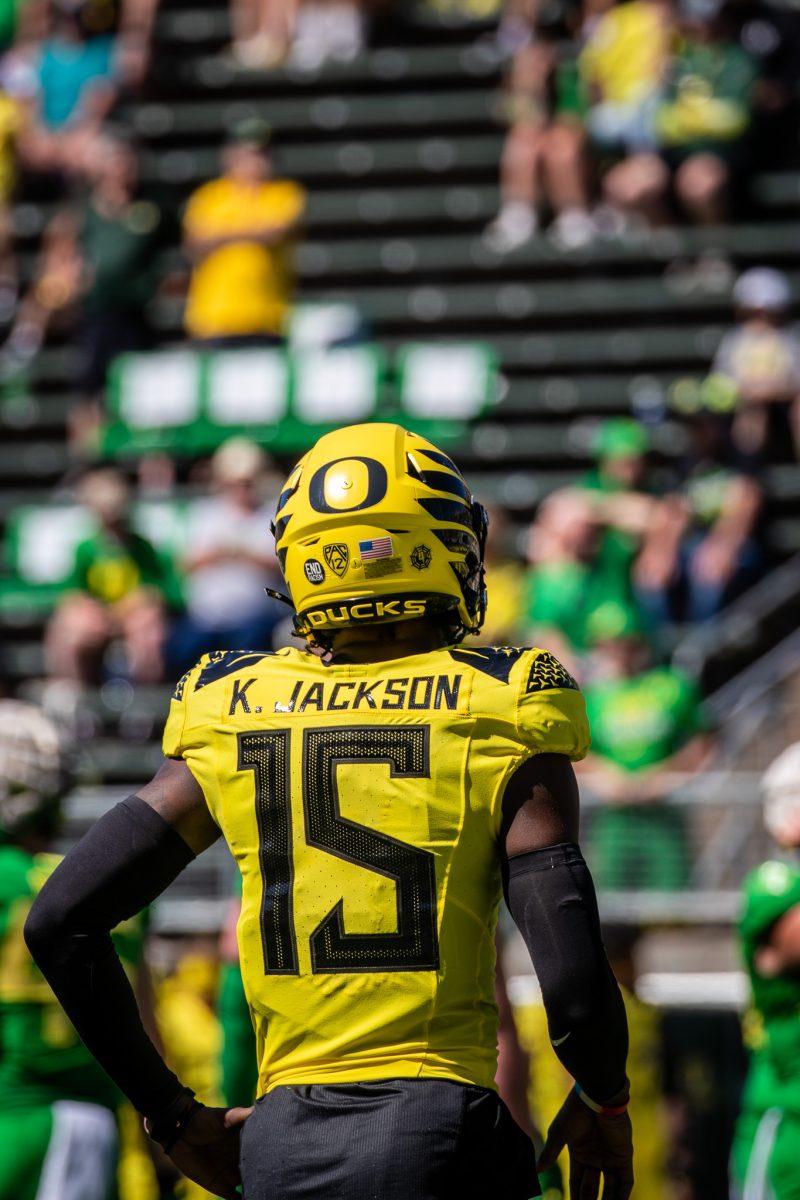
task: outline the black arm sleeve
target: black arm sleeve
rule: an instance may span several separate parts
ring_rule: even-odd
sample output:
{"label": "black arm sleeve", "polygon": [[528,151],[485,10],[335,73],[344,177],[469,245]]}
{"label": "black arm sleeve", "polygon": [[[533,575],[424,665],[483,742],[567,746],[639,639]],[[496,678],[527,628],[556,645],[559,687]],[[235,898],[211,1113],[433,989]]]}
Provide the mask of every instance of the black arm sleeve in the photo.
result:
{"label": "black arm sleeve", "polygon": [[591,876],[577,844],[556,845],[510,858],[508,862],[507,900],[510,911],[528,947],[541,988],[551,1040],[561,1063],[591,1098],[602,1104],[628,1091],[625,1069],[628,1047],[627,1020],[623,1000],[602,943],[596,897]]}
{"label": "black arm sleeve", "polygon": [[25,939],[32,955],[88,1049],[131,1102],[144,1116],[157,1116],[186,1097],[186,1091],[165,1064],[144,1029],[133,992],[113,945],[110,930],[151,903],[195,856],[177,832],[138,796],[124,800],[100,819],[65,858],[45,884],[32,907],[25,926]]}

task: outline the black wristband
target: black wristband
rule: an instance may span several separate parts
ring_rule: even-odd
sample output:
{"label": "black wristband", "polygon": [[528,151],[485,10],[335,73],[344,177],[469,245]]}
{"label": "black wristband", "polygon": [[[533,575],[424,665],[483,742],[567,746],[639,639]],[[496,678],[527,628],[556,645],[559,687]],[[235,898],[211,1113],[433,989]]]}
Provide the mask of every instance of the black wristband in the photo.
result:
{"label": "black wristband", "polygon": [[151,1139],[159,1143],[165,1151],[169,1152],[180,1137],[183,1131],[196,1112],[203,1107],[190,1089],[186,1088],[172,1103],[158,1113],[146,1118],[144,1122],[145,1129]]}

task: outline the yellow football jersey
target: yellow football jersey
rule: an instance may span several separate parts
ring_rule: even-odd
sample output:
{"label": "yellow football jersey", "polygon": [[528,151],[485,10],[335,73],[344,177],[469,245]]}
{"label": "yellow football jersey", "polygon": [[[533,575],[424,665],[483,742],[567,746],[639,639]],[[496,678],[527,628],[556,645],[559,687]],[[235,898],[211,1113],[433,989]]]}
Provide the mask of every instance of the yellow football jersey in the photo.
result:
{"label": "yellow football jersey", "polygon": [[589,748],[584,702],[572,678],[548,652],[535,649],[454,647],[369,665],[328,665],[305,651],[212,653],[182,678],[176,689],[164,735],[164,753],[187,761],[242,873],[243,899],[238,935],[245,989],[256,1027],[260,1093],[278,1085],[407,1078],[444,1078],[485,1087],[495,1086],[497,1018],[494,995],[494,933],[501,888],[498,842],[505,785],[522,762],[540,752],[556,752],[579,760]]}

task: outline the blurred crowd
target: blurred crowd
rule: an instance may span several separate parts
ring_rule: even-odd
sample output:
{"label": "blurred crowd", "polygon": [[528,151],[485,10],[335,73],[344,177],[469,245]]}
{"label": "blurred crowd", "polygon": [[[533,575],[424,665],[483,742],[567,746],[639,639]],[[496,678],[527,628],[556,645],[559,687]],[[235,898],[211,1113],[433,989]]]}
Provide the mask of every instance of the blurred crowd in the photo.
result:
{"label": "blurred crowd", "polygon": [[800,21],[795,9],[775,7],[757,0],[647,0],[545,3],[538,0],[520,0],[511,6],[499,32],[511,61],[500,111],[509,125],[501,167],[502,208],[485,235],[490,247],[505,253],[529,240],[548,216],[555,243],[566,249],[579,249],[600,238],[636,234],[681,220],[703,225],[719,225],[736,213],[742,184],[755,167],[780,160],[781,139],[792,135],[797,117],[796,79],[800,57]]}
{"label": "blurred crowd", "polygon": [[89,470],[78,485],[77,497],[95,520],[96,531],[77,545],[67,593],[51,619],[46,636],[46,659],[52,678],[92,686],[116,671],[136,684],[158,683],[181,674],[206,650],[270,645],[280,614],[263,589],[280,585],[270,531],[279,480],[259,446],[244,439],[233,439],[219,448],[208,466],[209,494],[192,506],[180,559],[157,547],[133,527],[131,516],[132,485],[121,471],[105,466]]}
{"label": "blurred crowd", "polygon": [[[303,186],[279,173],[280,155],[268,123],[253,114],[229,121],[215,175],[188,194],[180,210],[131,132],[128,101],[146,96],[153,63],[157,0],[29,0],[6,8],[0,48],[0,325],[7,332],[0,348],[0,390],[14,387],[49,336],[68,334],[80,351],[70,415],[70,448],[80,460],[99,451],[109,368],[120,354],[156,345],[165,314],[180,312],[186,341],[205,349],[283,345],[297,294],[294,263],[308,202]],[[780,166],[787,138],[796,140],[800,18],[794,10],[752,0],[512,0],[417,6],[441,17],[496,21],[487,52],[508,68],[496,115],[508,127],[500,165],[500,210],[483,235],[484,244],[498,257],[510,253],[544,230],[559,248],[572,251],[606,239],[641,239],[679,221],[718,226],[743,210],[744,183],[756,168]],[[765,268],[747,271],[733,290],[738,317],[703,379],[677,390],[676,403],[736,414],[731,444],[742,457],[794,458],[800,436],[795,402],[800,386],[800,337],[789,321],[791,291],[787,278]],[[359,53],[370,30],[404,18],[403,6],[345,0],[234,0],[231,11],[232,54],[244,69],[286,65],[315,71],[329,59],[347,61]],[[16,244],[18,200],[48,201],[39,250],[31,270],[21,271]],[[672,262],[667,272],[684,272],[680,286],[733,283],[733,265],[717,252],[688,265]]]}
{"label": "blurred crowd", "polygon": [[[592,723],[594,752],[582,766],[589,792],[603,801],[591,824],[594,864],[602,887],[680,889],[688,882],[693,850],[681,812],[662,802],[676,787],[709,765],[715,749],[697,683],[668,664],[674,628],[708,620],[757,579],[766,559],[759,533],[761,494],[757,476],[734,446],[732,419],[702,408],[685,420],[686,452],[682,463],[668,470],[653,459],[647,427],[631,419],[615,418],[597,427],[594,466],[572,486],[550,493],[527,528],[514,525],[502,508],[493,508],[487,554],[488,616],[482,643],[544,645],[556,653],[583,684]],[[282,586],[268,531],[281,475],[256,443],[236,437],[195,468],[186,527],[179,554],[155,545],[135,527],[133,501],[154,482],[141,472],[137,486],[115,466],[89,468],[77,486],[77,498],[92,515],[95,530],[76,545],[72,575],[46,630],[46,664],[61,704],[66,686],[74,695],[114,678],[147,685],[178,677],[206,650],[283,645],[292,637],[287,611],[263,590]],[[169,475],[158,477],[162,501],[169,496]]]}
{"label": "blurred crowd", "polygon": [[[304,190],[295,182],[273,178],[268,126],[256,118],[237,123],[221,152],[221,175],[198,188],[188,199],[181,228],[172,205],[142,178],[140,154],[125,128],[111,123],[89,130],[63,176],[64,201],[47,224],[31,284],[20,296],[5,345],[0,352],[0,379],[14,379],[34,359],[52,327],[60,325],[73,335],[80,351],[76,398],[71,413],[70,444],[77,455],[96,453],[109,369],[119,354],[148,349],[154,342],[152,303],[157,296],[166,297],[187,278],[184,321],[186,337],[201,348],[216,349],[281,344],[294,288],[290,250],[305,204]],[[183,261],[175,267],[174,249],[181,241]]]}
{"label": "blurred crowd", "polygon": [[370,3],[360,0],[231,0],[231,15],[234,37],[231,53],[243,67],[261,69],[282,65],[301,70],[316,70],[326,62],[351,63],[364,48],[368,16],[371,10],[380,7],[380,0]]}

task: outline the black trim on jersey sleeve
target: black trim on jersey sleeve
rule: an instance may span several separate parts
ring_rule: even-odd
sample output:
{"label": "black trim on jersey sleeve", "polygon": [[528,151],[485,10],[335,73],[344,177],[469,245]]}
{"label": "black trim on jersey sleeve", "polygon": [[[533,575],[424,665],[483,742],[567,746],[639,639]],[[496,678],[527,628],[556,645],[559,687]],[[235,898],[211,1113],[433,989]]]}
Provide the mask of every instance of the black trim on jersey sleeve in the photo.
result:
{"label": "black trim on jersey sleeve", "polygon": [[594,1100],[602,1104],[627,1092],[626,1063],[628,1048],[628,1026],[623,1000],[603,947],[595,890],[592,879],[578,845],[567,843],[528,852],[508,859],[506,894],[507,904],[528,948],[540,984],[553,1048],[565,1068]]}
{"label": "black trim on jersey sleeve", "polygon": [[237,650],[235,651],[214,651],[201,660],[201,668],[194,686],[194,692],[237,671],[261,662],[265,657],[269,656],[274,652],[266,651],[253,652]]}
{"label": "black trim on jersey sleeve", "polygon": [[448,649],[450,656],[456,661],[472,667],[504,683],[508,683],[511,670],[520,657],[525,653],[525,649],[516,647],[492,647],[470,648],[460,647]]}
{"label": "black trim on jersey sleeve", "polygon": [[143,1027],[133,991],[113,945],[109,931],[154,901],[195,856],[174,828],[138,796],[129,797],[99,819],[48,878],[32,907],[23,930],[28,948],[87,1048],[133,1105],[144,1115],[153,1118],[177,1105],[186,1091],[163,1061]]}

